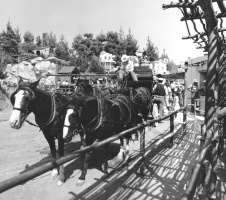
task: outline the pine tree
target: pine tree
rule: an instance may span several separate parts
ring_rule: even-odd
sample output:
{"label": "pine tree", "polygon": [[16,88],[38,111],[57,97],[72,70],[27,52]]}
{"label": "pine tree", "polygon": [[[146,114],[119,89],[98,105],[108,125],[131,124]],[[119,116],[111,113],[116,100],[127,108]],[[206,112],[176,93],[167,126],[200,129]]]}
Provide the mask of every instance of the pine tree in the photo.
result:
{"label": "pine tree", "polygon": [[19,32],[13,30],[12,26],[10,21],[8,21],[8,23],[6,25],[6,30],[2,30],[4,31],[0,34],[0,44],[3,52],[4,51],[7,55],[12,55],[10,56],[16,55],[18,54],[18,50],[19,46],[18,45],[20,40],[19,37]]}
{"label": "pine tree", "polygon": [[131,30],[129,27],[129,32],[126,36],[126,49],[125,47],[126,51],[126,54],[129,55],[135,55],[138,49],[139,48],[137,44],[137,40],[135,39],[134,38],[132,34],[131,35]]}
{"label": "pine tree", "polygon": [[62,35],[59,42],[57,43],[56,47],[55,54],[57,58],[62,59],[68,61],[69,59],[69,51],[68,42],[65,40],[64,35]]}
{"label": "pine tree", "polygon": [[159,56],[158,54],[158,50],[157,47],[154,46],[154,42],[153,44],[149,37],[148,36],[147,41],[146,48],[144,50],[148,60],[151,61],[157,60]]}
{"label": "pine tree", "polygon": [[40,36],[37,36],[36,39],[36,45],[39,47],[43,46],[42,45],[42,40]]}

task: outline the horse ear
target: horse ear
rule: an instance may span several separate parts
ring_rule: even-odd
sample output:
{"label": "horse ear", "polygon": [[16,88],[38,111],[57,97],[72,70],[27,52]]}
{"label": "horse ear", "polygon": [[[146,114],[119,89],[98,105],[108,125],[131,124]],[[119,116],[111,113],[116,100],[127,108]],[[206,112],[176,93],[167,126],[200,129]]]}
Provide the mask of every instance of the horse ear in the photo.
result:
{"label": "horse ear", "polygon": [[31,83],[30,87],[33,89],[35,89],[37,87],[39,83],[41,78],[40,79],[32,83]]}

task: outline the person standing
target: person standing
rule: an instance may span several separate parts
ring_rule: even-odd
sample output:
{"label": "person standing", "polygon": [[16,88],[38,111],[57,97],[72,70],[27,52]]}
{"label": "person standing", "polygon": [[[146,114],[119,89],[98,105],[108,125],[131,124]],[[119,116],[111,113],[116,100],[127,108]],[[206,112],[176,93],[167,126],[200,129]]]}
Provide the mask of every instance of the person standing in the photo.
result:
{"label": "person standing", "polygon": [[[195,104],[195,98],[199,98],[197,97],[198,87],[198,83],[197,79],[194,79],[193,83],[192,84],[188,86],[187,90],[191,92],[191,104],[195,105],[193,104]],[[193,107],[192,105],[191,111],[194,112],[194,105]]]}
{"label": "person standing", "polygon": [[[173,103],[174,101],[173,106],[173,110],[175,111],[179,109],[180,109],[179,100],[179,94],[180,96],[179,92],[176,92],[174,95],[174,99]],[[176,112],[175,117],[177,117],[177,113]]]}
{"label": "person standing", "polygon": [[166,106],[169,112],[170,108],[170,102],[172,99],[172,94],[170,84],[167,80],[166,85],[167,90],[166,99]]}
{"label": "person standing", "polygon": [[153,94],[155,97],[153,103],[155,103],[158,105],[159,115],[161,119],[163,116],[163,108],[165,103],[166,95],[168,95],[168,92],[166,87],[163,83],[163,78],[158,78],[158,82],[153,88]]}

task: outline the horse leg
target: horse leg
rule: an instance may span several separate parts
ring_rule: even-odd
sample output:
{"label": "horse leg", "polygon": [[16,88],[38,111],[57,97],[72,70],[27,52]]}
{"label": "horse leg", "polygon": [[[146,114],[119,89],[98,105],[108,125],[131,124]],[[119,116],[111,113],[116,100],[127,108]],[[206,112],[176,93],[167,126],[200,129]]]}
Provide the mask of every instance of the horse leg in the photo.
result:
{"label": "horse leg", "polygon": [[117,156],[119,160],[124,160],[125,152],[124,142],[124,138],[120,138],[120,151]]}
{"label": "horse leg", "polygon": [[[65,182],[65,171],[63,163],[62,165],[60,165],[58,169],[59,171],[59,175],[57,185],[60,186]],[[58,141],[58,156],[59,158],[64,156],[64,143],[63,138],[59,138]]]}
{"label": "horse leg", "polygon": [[[91,152],[87,152],[86,154],[85,152],[84,159],[84,160],[82,172],[81,176],[79,177],[76,183],[76,186],[82,186],[85,182],[85,177],[87,173],[88,163],[88,162],[90,158]],[[87,146],[92,144],[92,142],[89,137],[88,138],[86,133],[86,139],[85,137],[86,143]]]}
{"label": "horse leg", "polygon": [[103,172],[106,176],[108,173],[108,155],[109,143],[105,145],[104,148],[104,163]]}
{"label": "horse leg", "polygon": [[125,154],[125,158],[124,162],[127,164],[128,163],[129,155],[129,137],[126,137],[126,141]]}
{"label": "horse leg", "polygon": [[[49,145],[51,154],[53,160],[56,160],[56,150],[55,141],[53,137],[50,137],[43,132],[46,139]],[[51,178],[52,180],[56,179],[57,175],[58,175],[58,171],[56,167],[55,169],[52,170],[51,174]]]}
{"label": "horse leg", "polygon": [[80,148],[82,149],[86,146],[85,141],[85,134],[84,133],[80,133],[81,141],[81,147]]}

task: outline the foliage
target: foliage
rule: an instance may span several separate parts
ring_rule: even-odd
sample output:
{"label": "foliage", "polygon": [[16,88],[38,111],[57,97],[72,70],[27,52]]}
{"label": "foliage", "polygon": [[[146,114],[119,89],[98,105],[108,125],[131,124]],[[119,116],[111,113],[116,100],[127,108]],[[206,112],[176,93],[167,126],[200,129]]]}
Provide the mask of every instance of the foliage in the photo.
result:
{"label": "foliage", "polygon": [[14,31],[11,25],[11,23],[9,20],[8,23],[6,25],[6,30],[2,30],[4,31],[0,34],[0,43],[2,51],[9,55],[13,55],[18,54],[18,45],[20,40],[19,39],[19,30]]}
{"label": "foliage", "polygon": [[146,48],[144,50],[147,57],[147,60],[152,61],[157,60],[159,56],[158,54],[158,50],[157,47],[155,47],[153,42],[151,41],[149,37],[148,36],[147,41]]}
{"label": "foliage", "polygon": [[57,44],[57,40],[56,35],[52,33],[52,30],[51,32],[48,36],[48,42],[47,40],[48,44],[48,45],[50,49],[50,53],[53,54],[55,47],[56,49]]}
{"label": "foliage", "polygon": [[137,40],[135,39],[134,38],[132,34],[131,33],[131,29],[129,29],[129,32],[127,36],[126,34],[126,39],[125,44],[126,42],[125,47],[127,56],[128,55],[135,55],[138,49],[139,48],[137,44]]}
{"label": "foliage", "polygon": [[35,48],[37,47],[36,44],[32,43],[34,42],[25,43],[27,42],[20,44],[19,47],[20,45],[20,50],[22,50],[21,53],[25,52],[28,53],[32,53]]}
{"label": "foliage", "polygon": [[34,36],[30,31],[26,31],[23,37],[24,38],[24,42],[27,43],[31,43],[32,42],[33,44],[34,40]]}
{"label": "foliage", "polygon": [[99,60],[98,57],[94,56],[91,58],[90,65],[90,67],[89,71],[92,72],[99,74],[103,74],[104,72],[103,66],[102,68]]}
{"label": "foliage", "polygon": [[173,66],[177,66],[176,65],[173,60],[172,60],[168,62],[167,65],[167,70],[170,71],[171,71]]}
{"label": "foliage", "polygon": [[43,46],[42,45],[42,40],[40,36],[37,36],[36,39],[36,45],[39,47]]}
{"label": "foliage", "polygon": [[66,61],[69,61],[69,51],[68,42],[65,40],[64,35],[62,35],[59,42],[56,45],[55,54],[57,58],[62,59]]}

